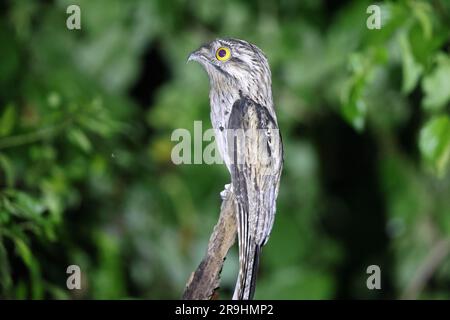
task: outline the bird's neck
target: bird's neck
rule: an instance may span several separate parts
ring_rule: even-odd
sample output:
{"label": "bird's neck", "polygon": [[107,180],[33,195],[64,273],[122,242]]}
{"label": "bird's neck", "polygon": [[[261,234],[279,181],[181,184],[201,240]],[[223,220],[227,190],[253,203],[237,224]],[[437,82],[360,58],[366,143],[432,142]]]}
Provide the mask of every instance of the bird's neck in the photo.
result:
{"label": "bird's neck", "polygon": [[266,107],[273,117],[275,117],[273,109],[273,102],[271,86],[269,81],[259,82],[246,81],[227,78],[216,78],[212,77],[210,83],[210,92],[211,118],[213,123],[213,127],[218,128],[222,126],[226,127],[233,104],[239,99],[244,98],[248,98],[262,106]]}
{"label": "bird's neck", "polygon": [[210,95],[211,117],[213,127],[217,129],[221,127],[227,127],[228,121],[231,111],[234,102],[240,98],[239,90],[233,88],[225,85],[225,86],[216,87],[216,88],[211,87]]}

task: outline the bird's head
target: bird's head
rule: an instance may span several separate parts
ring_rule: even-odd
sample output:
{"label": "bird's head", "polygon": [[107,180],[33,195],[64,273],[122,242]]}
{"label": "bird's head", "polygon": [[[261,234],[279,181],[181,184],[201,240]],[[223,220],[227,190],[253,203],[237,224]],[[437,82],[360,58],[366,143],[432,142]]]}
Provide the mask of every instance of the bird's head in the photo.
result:
{"label": "bird's head", "polygon": [[271,74],[267,59],[264,54],[258,47],[243,40],[233,39],[217,39],[204,45],[189,55],[188,61],[197,61],[203,66],[208,74],[210,81],[212,90],[224,90],[225,86],[229,90],[236,90],[254,99],[258,102],[266,104],[271,102],[272,97],[271,86]]}

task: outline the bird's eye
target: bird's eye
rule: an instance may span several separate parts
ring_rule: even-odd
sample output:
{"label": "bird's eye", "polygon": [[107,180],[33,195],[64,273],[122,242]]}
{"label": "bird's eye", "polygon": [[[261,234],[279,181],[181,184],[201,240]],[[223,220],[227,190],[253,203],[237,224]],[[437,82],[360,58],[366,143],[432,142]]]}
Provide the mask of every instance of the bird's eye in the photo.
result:
{"label": "bird's eye", "polygon": [[217,60],[222,61],[226,61],[231,57],[231,53],[229,48],[225,47],[221,47],[216,50],[216,56]]}

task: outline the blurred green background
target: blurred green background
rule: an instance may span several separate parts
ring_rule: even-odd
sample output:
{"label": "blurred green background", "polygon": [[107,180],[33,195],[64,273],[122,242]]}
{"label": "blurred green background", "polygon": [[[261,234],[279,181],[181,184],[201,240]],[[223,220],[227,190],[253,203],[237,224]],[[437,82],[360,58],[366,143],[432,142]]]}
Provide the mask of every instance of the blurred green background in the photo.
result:
{"label": "blurred green background", "polygon": [[[450,112],[450,0],[379,2],[382,14],[382,30],[369,30],[366,26],[368,1],[294,0],[273,1],[102,0],[46,1],[1,1],[0,10],[0,298],[37,299],[180,298],[189,275],[200,262],[220,209],[219,193],[230,179],[224,165],[174,165],[171,161],[171,132],[178,127],[193,131],[193,120],[203,120],[203,130],[210,128],[207,74],[196,64],[186,64],[187,53],[217,37],[238,37],[257,44],[268,56],[272,69],[274,98],[286,152],[276,220],[272,235],[263,252],[255,298],[262,299],[321,299],[450,298]],[[230,298],[237,273],[237,249],[232,248],[222,274],[220,298]],[[67,265],[78,264],[82,271],[82,290],[66,290]],[[81,30],[66,29],[66,8],[73,3],[81,7]],[[382,290],[368,290],[366,268],[372,264],[381,266]]]}

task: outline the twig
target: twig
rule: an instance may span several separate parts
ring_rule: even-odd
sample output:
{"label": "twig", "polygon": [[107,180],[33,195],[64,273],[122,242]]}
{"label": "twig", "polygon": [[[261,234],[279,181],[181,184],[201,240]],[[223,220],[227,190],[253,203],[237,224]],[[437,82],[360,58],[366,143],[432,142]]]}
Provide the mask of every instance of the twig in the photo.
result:
{"label": "twig", "polygon": [[230,247],[234,244],[236,236],[236,226],[234,201],[234,194],[229,193],[222,203],[220,216],[211,236],[209,242],[207,251],[203,259],[198,267],[191,275],[186,285],[186,288],[181,299],[190,300],[208,300],[212,298],[220,283],[220,274],[222,270],[223,264]]}
{"label": "twig", "polygon": [[426,284],[433,274],[438,267],[443,261],[450,252],[450,239],[442,239],[437,242],[433,247],[431,251],[424,261],[419,267],[416,273],[411,282],[408,286],[404,292],[402,296],[403,299],[417,299],[419,295],[426,285]]}
{"label": "twig", "polygon": [[15,147],[26,144],[33,143],[42,139],[50,138],[56,133],[62,130],[73,121],[69,119],[59,124],[54,125],[49,127],[40,129],[33,132],[27,133],[22,134],[14,136],[10,136],[0,139],[0,149],[10,148],[11,147]]}

